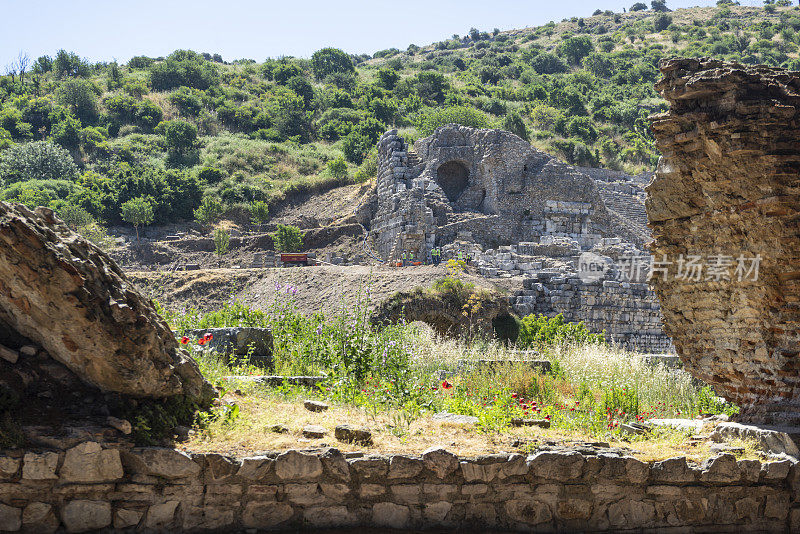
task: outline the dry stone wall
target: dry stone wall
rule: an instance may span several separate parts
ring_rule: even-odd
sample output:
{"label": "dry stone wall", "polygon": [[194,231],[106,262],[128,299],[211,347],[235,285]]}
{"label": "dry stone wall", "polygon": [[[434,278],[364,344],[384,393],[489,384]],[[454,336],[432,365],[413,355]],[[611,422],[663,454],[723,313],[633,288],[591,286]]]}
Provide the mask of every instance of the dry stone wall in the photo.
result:
{"label": "dry stone wall", "polygon": [[[706,59],[676,59],[661,63],[663,78],[655,87],[672,105],[668,112],[652,117],[652,126],[662,157],[654,180],[648,187],[647,210],[654,236],[653,253],[671,263],[668,275],[654,279],[654,286],[662,304],[667,330],[688,370],[743,408],[742,418],[768,423],[800,424],[800,155],[800,77],[795,73],[764,67],[752,67]],[[686,259],[700,257],[705,270],[686,277]]]}
{"label": "dry stone wall", "polygon": [[723,453],[698,466],[678,457],[648,464],[614,450],[544,450],[531,455],[497,454],[463,459],[443,449],[431,449],[420,455],[367,456],[357,453],[343,454],[335,449],[287,451],[240,458],[211,453],[191,455],[171,449],[148,448],[114,449],[87,441],[65,451],[0,452],[0,530],[10,532],[84,532],[104,529],[144,532],[186,532],[337,527],[495,529],[538,532],[643,530],[796,532],[800,527],[800,469],[791,459],[762,464]]}

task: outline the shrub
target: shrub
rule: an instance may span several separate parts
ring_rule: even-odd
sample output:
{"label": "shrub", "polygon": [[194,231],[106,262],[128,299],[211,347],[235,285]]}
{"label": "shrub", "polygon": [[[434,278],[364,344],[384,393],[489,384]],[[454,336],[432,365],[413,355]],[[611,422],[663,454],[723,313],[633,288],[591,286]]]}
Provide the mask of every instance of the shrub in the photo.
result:
{"label": "shrub", "polygon": [[183,115],[190,116],[197,116],[200,112],[202,108],[202,103],[199,91],[186,87],[182,87],[168,96],[169,100]]}
{"label": "shrub", "polygon": [[581,60],[594,50],[594,46],[591,38],[584,36],[574,36],[568,38],[561,42],[557,48],[558,54],[566,58],[568,62],[574,65],[579,64]]}
{"label": "shrub", "polygon": [[224,208],[222,202],[215,197],[210,196],[206,196],[202,199],[201,204],[194,212],[194,216],[196,221],[205,226],[213,224],[224,212]]}
{"label": "shrub", "polygon": [[80,142],[81,122],[76,118],[67,114],[64,118],[53,126],[52,133],[53,140],[64,148],[75,150],[79,147]]}
{"label": "shrub", "polygon": [[197,127],[190,123],[179,120],[172,120],[159,123],[157,127],[157,131],[163,134],[167,150],[176,154],[183,155],[195,148],[197,141]]}
{"label": "shrub", "polygon": [[388,90],[393,90],[400,78],[399,74],[393,69],[384,68],[379,69],[377,73],[378,84]]}
{"label": "shrub", "polygon": [[213,239],[215,247],[215,254],[220,258],[228,252],[229,248],[230,239],[230,235],[225,229],[221,228],[215,228]]}
{"label": "shrub", "polygon": [[417,128],[423,136],[429,136],[439,127],[448,124],[456,124],[478,128],[488,128],[488,120],[485,114],[473,108],[465,106],[451,106],[451,107],[435,109],[425,113],[422,113],[418,121]]}
{"label": "shrub", "polygon": [[367,154],[373,146],[373,142],[363,133],[357,131],[353,131],[345,137],[342,144],[342,148],[345,158],[352,163],[359,165],[363,162]]}
{"label": "shrub", "polygon": [[98,109],[96,89],[92,83],[86,80],[80,80],[79,79],[66,81],[60,85],[56,93],[58,102],[69,109],[84,124],[92,124],[98,119]]}
{"label": "shrub", "polygon": [[144,69],[148,68],[153,64],[155,60],[146,56],[134,56],[129,60],[127,64],[128,68],[133,69]]}
{"label": "shrub", "polygon": [[553,54],[548,52],[543,52],[533,57],[530,61],[531,66],[538,74],[553,74],[566,72],[568,67],[560,58]]}
{"label": "shrub", "polygon": [[636,2],[638,3],[634,3],[630,8],[629,11],[634,12],[639,11],[643,11],[647,10],[647,6],[645,3],[641,2]]}
{"label": "shrub", "polygon": [[137,123],[149,130],[153,129],[161,122],[163,115],[161,108],[151,100],[144,99],[137,104],[135,115]]}
{"label": "shrub", "polygon": [[249,204],[249,212],[252,224],[261,224],[267,221],[269,217],[269,208],[267,202],[257,200]]}
{"label": "shrub", "polygon": [[298,227],[294,226],[278,224],[276,232],[271,235],[273,239],[275,250],[283,252],[297,252],[301,250],[302,246],[302,232]]}
{"label": "shrub", "polygon": [[348,171],[346,163],[344,157],[338,157],[328,163],[327,168],[328,171],[331,176],[338,179],[343,179],[347,177]]}
{"label": "shrub", "polygon": [[82,59],[73,52],[67,52],[63,49],[59,49],[53,62],[53,68],[58,78],[67,77],[87,76],[90,71],[90,67],[87,61]]}
{"label": "shrub", "polygon": [[137,239],[137,244],[139,241],[138,227],[141,225],[147,225],[151,223],[154,217],[153,206],[147,198],[141,197],[137,197],[122,204],[121,209],[121,216],[124,221],[133,225],[136,231]]}
{"label": "shrub", "polygon": [[163,91],[183,86],[204,90],[216,84],[218,79],[218,74],[216,66],[206,60],[200,55],[195,52],[187,50],[177,50],[161,62],[150,65],[150,78],[152,87],[156,90]]}
{"label": "shrub", "polygon": [[601,343],[605,341],[604,334],[591,334],[583,323],[565,323],[561,313],[551,319],[544,315],[533,314],[522,318],[517,343],[523,347],[529,347],[566,343]]}
{"label": "shrub", "polygon": [[653,19],[654,28],[656,32],[660,32],[668,28],[672,22],[672,18],[670,15],[663,13],[658,13]]}
{"label": "shrub", "polygon": [[76,230],[80,227],[85,226],[94,222],[94,219],[89,212],[79,206],[68,203],[66,203],[56,210],[56,211],[60,219],[72,229]]}
{"label": "shrub", "polygon": [[224,178],[225,174],[220,169],[213,167],[206,166],[200,169],[197,173],[197,177],[201,180],[207,184],[214,184],[220,182]]}
{"label": "shrub", "polygon": [[36,179],[46,180],[67,179],[73,179],[77,174],[78,169],[68,151],[61,147],[48,141],[40,141],[14,145],[0,153],[0,178],[4,179],[6,184]]}
{"label": "shrub", "polygon": [[349,55],[337,48],[325,48],[312,53],[311,66],[315,76],[319,81],[328,76],[336,73],[345,74],[351,73],[355,71],[353,63]]}
{"label": "shrub", "polygon": [[522,117],[517,111],[512,111],[505,116],[503,123],[503,128],[508,131],[517,135],[526,141],[529,140],[529,132],[527,126],[526,126]]}

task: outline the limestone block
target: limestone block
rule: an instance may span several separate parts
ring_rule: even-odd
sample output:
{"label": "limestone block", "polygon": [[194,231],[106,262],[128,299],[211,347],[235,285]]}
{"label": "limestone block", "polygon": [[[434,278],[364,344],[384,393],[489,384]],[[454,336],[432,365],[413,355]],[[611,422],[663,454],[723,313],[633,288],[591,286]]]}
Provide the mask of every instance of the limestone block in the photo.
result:
{"label": "limestone block", "polygon": [[29,480],[42,480],[57,479],[56,472],[59,460],[59,454],[54,452],[37,453],[29,452],[24,455],[22,473],[22,478]]}
{"label": "limestone block", "polygon": [[[58,529],[60,522],[56,516],[52,504],[41,502],[31,502],[25,506],[22,515],[23,530],[40,533],[53,533]],[[0,520],[1,525],[3,520]]]}
{"label": "limestone block", "polygon": [[115,529],[120,530],[138,525],[143,515],[142,511],[120,508],[114,514],[113,525]]}
{"label": "limestone block", "polygon": [[110,525],[112,521],[111,504],[107,502],[100,501],[78,500],[72,500],[65,504],[61,511],[61,518],[68,532],[72,533],[83,532],[102,529]]}
{"label": "limestone block", "polygon": [[201,466],[185,453],[173,449],[145,447],[147,448],[136,448],[122,454],[122,462],[128,472],[135,474],[140,474],[160,477],[168,479],[177,479],[198,476],[202,470]]}
{"label": "limestone block", "polygon": [[424,467],[424,463],[421,459],[403,455],[392,455],[389,466],[388,479],[403,479],[414,478],[421,472]]}
{"label": "limestone block", "polygon": [[19,530],[22,525],[22,510],[18,508],[6,505],[7,504],[0,503],[0,531],[9,531],[13,532]]}
{"label": "limestone block", "polygon": [[293,450],[289,450],[279,455],[275,461],[275,471],[278,477],[285,480],[309,479],[317,477],[323,473],[322,463],[317,455]]}
{"label": "limestone block", "polygon": [[454,454],[441,447],[432,447],[422,453],[422,459],[426,468],[435,473],[438,478],[445,478],[459,468],[459,458]]}
{"label": "limestone block", "polygon": [[145,520],[145,527],[152,528],[168,526],[174,520],[175,514],[179,501],[174,500],[152,505],[148,508]]}
{"label": "limestone block", "polygon": [[124,476],[119,450],[113,449],[103,450],[99,443],[93,442],[84,442],[66,451],[64,462],[59,472],[60,482],[69,483],[98,483],[116,481]]}
{"label": "limestone block", "polygon": [[408,507],[399,505],[389,502],[384,502],[373,505],[372,512],[372,523],[377,526],[383,526],[398,529],[406,528],[410,522],[411,514]]}
{"label": "limestone block", "polygon": [[345,527],[357,524],[357,516],[349,511],[346,506],[334,506],[332,507],[313,507],[306,510],[303,516],[306,523],[310,526],[316,528],[324,528]]}
{"label": "limestone block", "polygon": [[291,506],[285,503],[266,503],[250,502],[245,507],[242,516],[242,523],[247,528],[270,529],[278,526],[292,518],[294,512]]}
{"label": "limestone block", "polygon": [[7,456],[0,456],[0,480],[5,480],[14,478],[18,474],[21,463],[21,459]]}

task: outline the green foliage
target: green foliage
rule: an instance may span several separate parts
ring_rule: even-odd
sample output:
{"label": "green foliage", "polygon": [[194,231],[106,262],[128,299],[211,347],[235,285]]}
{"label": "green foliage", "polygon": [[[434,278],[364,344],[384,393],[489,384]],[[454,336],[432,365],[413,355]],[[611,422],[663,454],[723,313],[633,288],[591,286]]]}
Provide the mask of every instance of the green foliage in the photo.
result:
{"label": "green foliage", "polygon": [[272,235],[275,250],[282,252],[299,252],[302,248],[302,233],[300,229],[295,226],[278,224],[277,229]]}
{"label": "green foliage", "polygon": [[204,196],[200,205],[194,212],[194,217],[196,221],[205,226],[209,226],[218,220],[224,212],[224,207],[221,201],[215,197]]}
{"label": "green foliage", "polygon": [[660,13],[653,18],[654,27],[655,31],[658,32],[662,31],[668,28],[672,22],[672,17],[665,13]]}
{"label": "green foliage", "polygon": [[643,11],[647,10],[647,6],[645,3],[641,2],[636,2],[638,3],[634,3],[630,8],[629,11],[634,12],[639,11]]}
{"label": "green foliage", "polygon": [[5,181],[6,185],[19,181],[37,180],[73,179],[77,174],[77,167],[68,151],[57,145],[47,141],[32,142],[14,145],[0,153],[0,177]]}
{"label": "green foliage", "polygon": [[136,228],[137,242],[139,238],[138,229],[139,225],[148,225],[154,220],[154,214],[152,204],[147,198],[142,197],[138,197],[127,201],[121,205],[121,216],[122,220],[131,224]]}
{"label": "green foliage", "polygon": [[249,209],[250,219],[253,224],[262,224],[266,222],[269,218],[269,206],[267,202],[257,200],[249,204]]}
{"label": "green foliage", "polygon": [[448,124],[456,124],[478,128],[487,128],[489,124],[485,115],[479,111],[467,106],[454,106],[450,107],[431,110],[421,114],[416,127],[423,136],[429,136],[439,127]]}
{"label": "green foliage", "polygon": [[230,239],[230,235],[225,229],[221,228],[215,228],[213,238],[214,243],[215,247],[215,254],[220,258],[228,252],[229,248]]}
{"label": "green foliage", "polygon": [[63,82],[59,87],[56,93],[57,99],[59,103],[68,109],[84,124],[94,124],[97,120],[99,111],[97,99],[97,89],[90,81],[81,79],[76,79]]}
{"label": "green foliage", "polygon": [[340,49],[332,48],[325,48],[313,53],[311,59],[311,67],[317,80],[321,80],[332,74],[347,74],[356,72],[352,61],[348,55]]}
{"label": "green foliage", "polygon": [[525,123],[520,114],[516,111],[512,111],[505,116],[503,123],[503,129],[515,134],[522,138],[522,139],[529,140],[529,131]]}
{"label": "green foliage", "polygon": [[345,158],[353,164],[360,165],[364,160],[374,144],[368,136],[358,131],[353,130],[343,139],[342,148]]}
{"label": "green foliage", "polygon": [[335,178],[342,179],[347,178],[348,174],[348,170],[347,165],[343,157],[340,157],[328,163],[327,168],[330,175]]}
{"label": "green foliage", "polygon": [[94,219],[90,213],[80,206],[78,206],[68,203],[66,203],[56,210],[60,219],[72,229],[76,230],[80,227],[88,225],[94,222]]}
{"label": "green foliage", "polygon": [[604,334],[591,334],[582,322],[576,323],[565,323],[561,313],[551,319],[544,315],[531,314],[522,319],[518,340],[518,344],[523,347],[532,347],[562,343],[604,343]]}
{"label": "green foliage", "polygon": [[157,127],[157,132],[163,134],[167,149],[177,154],[184,154],[195,148],[197,141],[197,127],[191,123],[179,120],[172,120],[159,123]]}
{"label": "green foliage", "polygon": [[[52,65],[52,69],[58,78],[69,77],[83,77],[89,75],[90,71],[90,67],[87,61],[82,59],[73,52],[67,52],[61,48],[57,53]],[[37,60],[43,70],[47,65],[49,58],[44,57]]]}
{"label": "green foliage", "polygon": [[586,36],[574,36],[568,38],[561,42],[557,48],[558,54],[566,59],[571,64],[575,65],[579,64],[582,59],[590,54],[594,49],[594,44],[590,37]]}
{"label": "green foliage", "polygon": [[150,79],[153,89],[160,91],[168,90],[182,86],[204,90],[216,84],[218,80],[217,68],[197,53],[189,50],[177,50],[171,54],[163,61],[155,63],[150,67]]}

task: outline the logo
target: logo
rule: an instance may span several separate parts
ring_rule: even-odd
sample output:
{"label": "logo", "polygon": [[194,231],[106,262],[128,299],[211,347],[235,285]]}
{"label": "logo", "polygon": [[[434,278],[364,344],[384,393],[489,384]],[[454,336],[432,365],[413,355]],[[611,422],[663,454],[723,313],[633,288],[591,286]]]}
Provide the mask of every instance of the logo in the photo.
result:
{"label": "logo", "polygon": [[584,252],[579,256],[577,269],[579,278],[585,283],[589,283],[596,282],[603,279],[610,274],[613,267],[613,263],[610,259],[591,252]]}

